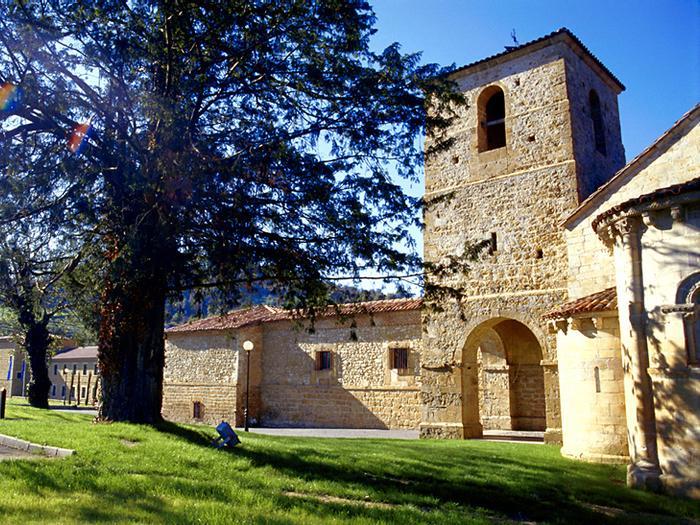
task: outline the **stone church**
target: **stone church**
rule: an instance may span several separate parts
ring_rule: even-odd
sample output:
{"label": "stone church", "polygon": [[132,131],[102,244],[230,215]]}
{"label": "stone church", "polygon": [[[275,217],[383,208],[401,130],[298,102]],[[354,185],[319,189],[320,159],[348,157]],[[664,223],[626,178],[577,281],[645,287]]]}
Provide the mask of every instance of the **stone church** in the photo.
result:
{"label": "stone church", "polygon": [[[569,30],[562,30],[458,69],[450,76],[469,102],[450,131],[453,148],[426,161],[425,261],[440,261],[486,239],[489,246],[466,274],[446,278],[441,284],[454,284],[467,291],[462,300],[433,305],[414,299],[342,305],[322,313],[311,332],[288,311],[261,306],[168,329],[163,410],[166,417],[183,421],[215,422],[223,418],[241,423],[247,394],[250,416],[256,424],[273,425],[418,429],[423,438],[478,438],[490,430],[541,431],[546,442],[562,444],[563,455],[590,461],[628,463],[628,484],[700,497],[700,105],[692,109],[647,149],[626,165],[621,137],[617,98],[625,87]],[[241,342],[254,342],[247,356]]]}

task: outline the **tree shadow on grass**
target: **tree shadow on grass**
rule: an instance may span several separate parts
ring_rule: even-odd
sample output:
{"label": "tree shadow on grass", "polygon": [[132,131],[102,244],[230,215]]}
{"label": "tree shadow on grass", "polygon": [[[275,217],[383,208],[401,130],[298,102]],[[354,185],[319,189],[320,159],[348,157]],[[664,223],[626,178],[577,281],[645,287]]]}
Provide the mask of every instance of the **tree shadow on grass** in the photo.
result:
{"label": "tree shadow on grass", "polygon": [[[670,517],[661,514],[654,496],[615,485],[608,477],[620,475],[615,469],[604,465],[591,465],[574,462],[569,465],[562,459],[553,460],[551,467],[541,463],[547,459],[540,456],[531,461],[524,453],[522,459],[507,457],[519,453],[505,448],[501,451],[494,448],[480,450],[470,447],[447,447],[429,450],[425,444],[366,440],[367,456],[350,440],[315,440],[307,446],[299,445],[300,440],[294,439],[292,448],[288,448],[283,438],[276,438],[279,449],[243,445],[228,452],[233,456],[247,459],[252,466],[271,468],[290,479],[311,483],[343,484],[348,493],[356,495],[364,490],[375,493],[375,499],[395,505],[426,505],[430,511],[445,506],[457,506],[473,513],[478,508],[518,521],[531,520],[570,523],[636,523],[640,521],[639,515],[625,516],[623,511],[612,515],[596,505],[617,507],[632,512],[648,512],[656,515],[645,515],[645,523],[669,523]],[[213,433],[211,429],[200,431],[165,422],[157,429],[199,446],[210,446]],[[303,506],[318,512],[320,506],[329,510],[329,517],[338,504],[301,501],[290,502],[279,492],[279,505]],[[353,508],[351,512],[374,516],[382,515],[383,519],[396,518],[396,510]],[[358,457],[357,461],[342,459],[339,463],[332,460],[345,453]],[[378,456],[372,464],[366,461],[371,456]]]}
{"label": "tree shadow on grass", "polygon": [[154,428],[160,432],[172,435],[178,438],[182,439],[199,446],[210,446],[213,439],[212,431],[207,426],[207,431],[201,430],[196,430],[189,428],[167,421],[162,421],[153,426]]}
{"label": "tree shadow on grass", "polygon": [[309,482],[328,480],[362,488],[366,487],[386,498],[384,502],[400,504],[411,503],[416,500],[422,501],[439,500],[439,506],[452,503],[464,507],[487,509],[515,520],[545,520],[557,516],[568,522],[593,523],[608,523],[607,517],[570,502],[565,495],[548,485],[529,480],[523,491],[499,484],[481,483],[466,479],[456,482],[425,475],[416,468],[403,469],[400,478],[389,478],[384,475],[350,467],[339,468],[322,462],[313,461],[306,457],[289,454],[283,455],[243,448],[235,454],[248,458],[254,466],[269,466],[291,477],[304,479]]}

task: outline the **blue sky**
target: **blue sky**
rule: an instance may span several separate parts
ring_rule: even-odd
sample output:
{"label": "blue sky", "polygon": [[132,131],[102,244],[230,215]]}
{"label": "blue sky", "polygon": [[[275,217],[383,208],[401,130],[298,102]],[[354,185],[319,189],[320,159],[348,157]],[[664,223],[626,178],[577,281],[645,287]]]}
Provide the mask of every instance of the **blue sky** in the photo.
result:
{"label": "blue sky", "polygon": [[393,41],[401,42],[404,52],[423,51],[423,62],[462,65],[502,51],[505,45],[511,45],[510,32],[515,29],[519,42],[524,43],[566,26],[620,79],[627,89],[619,97],[622,133],[628,161],[634,157],[674,123],[683,114],[700,100],[700,0],[610,0],[606,1],[504,0],[373,0],[372,5],[378,18],[374,46],[381,49]]}
{"label": "blue sky", "polygon": [[[525,43],[563,27],[570,29],[622,82],[627,88],[619,97],[622,136],[628,162],[649,145],[687,111],[700,101],[700,0],[607,0],[583,1],[559,0],[370,0],[378,19],[373,44],[376,50],[395,42],[401,43],[404,52],[423,52],[423,62],[463,65],[503,51],[505,45],[512,45],[510,34],[514,28],[520,43]],[[422,195],[422,184],[409,185],[404,185],[412,195]],[[415,228],[413,232],[422,253],[422,233]]]}

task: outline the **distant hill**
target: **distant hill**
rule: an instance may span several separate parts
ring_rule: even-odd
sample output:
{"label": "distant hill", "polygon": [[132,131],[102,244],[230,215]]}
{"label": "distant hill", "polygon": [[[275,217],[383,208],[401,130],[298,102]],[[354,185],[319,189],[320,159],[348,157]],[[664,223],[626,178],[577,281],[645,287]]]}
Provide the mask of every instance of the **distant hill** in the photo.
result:
{"label": "distant hill", "polygon": [[[215,289],[203,291],[184,291],[179,300],[170,300],[166,302],[165,319],[165,326],[169,327],[185,323],[191,320],[222,314],[239,307],[265,304],[271,306],[281,306],[282,301],[274,292],[262,286],[258,286],[242,291],[236,301],[228,300],[220,290]],[[338,303],[369,301],[408,297],[402,293],[386,293],[381,290],[367,290],[351,286],[338,286],[330,297],[331,301]]]}

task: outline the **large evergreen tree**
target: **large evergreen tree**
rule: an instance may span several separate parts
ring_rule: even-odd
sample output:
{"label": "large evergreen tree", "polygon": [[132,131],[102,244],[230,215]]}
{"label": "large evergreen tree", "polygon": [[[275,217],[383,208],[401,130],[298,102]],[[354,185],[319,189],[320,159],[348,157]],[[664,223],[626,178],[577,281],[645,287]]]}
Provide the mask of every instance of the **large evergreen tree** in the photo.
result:
{"label": "large evergreen tree", "polygon": [[[369,46],[375,20],[368,3],[358,0],[96,0],[89,2],[59,0],[5,1],[0,9],[0,81],[5,92],[0,190],[16,176],[28,180],[33,190],[2,221],[30,217],[45,206],[62,208],[60,227],[75,233],[82,229],[99,252],[101,276],[99,352],[103,390],[102,418],[150,423],[160,418],[162,386],[164,300],[170,291],[215,284],[234,293],[240,283],[265,282],[291,307],[312,308],[326,300],[329,278],[340,275],[357,276],[368,270],[393,274],[419,265],[406,228],[416,219],[417,203],[406,195],[391,174],[414,179],[422,159],[415,142],[426,131],[436,136],[436,148],[445,145],[439,134],[449,123],[450,108],[461,101],[436,66],[419,66],[419,56],[401,54],[396,44],[377,54]],[[439,109],[427,117],[424,107],[428,98]]]}

